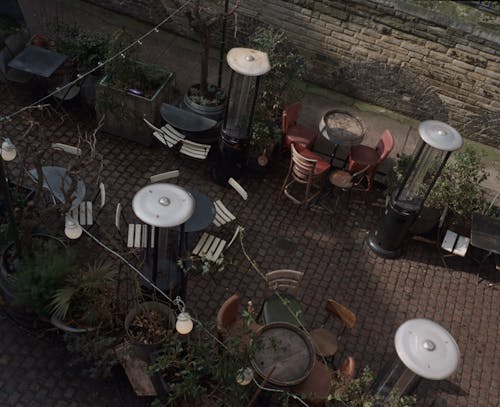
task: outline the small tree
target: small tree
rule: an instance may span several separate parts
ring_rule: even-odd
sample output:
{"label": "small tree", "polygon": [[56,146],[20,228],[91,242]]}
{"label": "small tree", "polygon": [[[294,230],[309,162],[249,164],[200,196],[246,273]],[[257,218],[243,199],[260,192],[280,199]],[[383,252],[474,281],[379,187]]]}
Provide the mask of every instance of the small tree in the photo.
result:
{"label": "small tree", "polygon": [[[184,14],[188,21],[189,26],[197,34],[201,48],[200,71],[200,97],[209,98],[208,81],[208,69],[210,45],[210,35],[214,27],[221,23],[223,19],[234,15],[239,5],[239,0],[237,0],[231,9],[226,13],[223,8],[223,0],[193,0],[185,9]],[[167,8],[167,3],[170,2],[178,9],[182,7],[182,3],[177,0],[161,0],[164,7]]]}

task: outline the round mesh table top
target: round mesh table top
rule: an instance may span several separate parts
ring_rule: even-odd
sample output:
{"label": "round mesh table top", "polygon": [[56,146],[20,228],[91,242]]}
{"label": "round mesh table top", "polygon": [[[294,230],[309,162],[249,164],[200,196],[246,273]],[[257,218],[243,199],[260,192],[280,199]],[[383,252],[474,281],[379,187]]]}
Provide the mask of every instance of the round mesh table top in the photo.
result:
{"label": "round mesh table top", "polygon": [[361,143],[365,135],[365,128],[361,120],[348,112],[336,110],[331,110],[324,115],[319,125],[319,129],[322,135],[326,138],[333,144],[349,146],[357,145]]}
{"label": "round mesh table top", "polygon": [[184,223],[192,216],[195,207],[195,203],[191,194],[183,188],[176,185],[165,183],[155,183],[144,187],[137,192],[134,197],[132,203],[133,211],[140,220],[150,225],[160,227],[172,227],[180,225]]}

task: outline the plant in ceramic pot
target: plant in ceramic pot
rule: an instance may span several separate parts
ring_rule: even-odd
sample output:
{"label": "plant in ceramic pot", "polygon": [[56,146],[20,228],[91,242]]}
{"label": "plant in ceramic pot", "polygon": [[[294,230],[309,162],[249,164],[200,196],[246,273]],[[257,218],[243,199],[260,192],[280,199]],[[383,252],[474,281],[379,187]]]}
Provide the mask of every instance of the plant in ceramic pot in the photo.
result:
{"label": "plant in ceramic pot", "polygon": [[69,333],[81,333],[100,327],[113,319],[112,314],[116,300],[116,284],[115,277],[117,273],[116,265],[108,261],[100,259],[83,267],[75,267],[73,272],[67,276],[62,287],[58,288],[52,295],[50,304],[51,316],[51,322],[57,327]]}
{"label": "plant in ceramic pot", "polygon": [[208,82],[209,67],[210,38],[214,29],[222,23],[223,19],[234,15],[239,6],[239,0],[233,4],[231,9],[226,12],[223,7],[224,2],[221,0],[202,1],[198,0],[192,2],[185,7],[179,0],[161,0],[167,10],[169,3],[176,8],[184,7],[184,15],[190,28],[196,35],[201,46],[200,59],[200,78],[199,82],[189,88],[184,98],[184,102],[187,107],[194,112],[216,120],[221,120],[224,113],[224,105],[226,97],[225,92],[216,86]]}
{"label": "plant in ceramic pot", "polygon": [[115,56],[119,55],[104,66],[105,76],[99,83],[96,92],[96,103],[95,107],[98,118],[104,121],[102,130],[116,136],[124,137],[145,145],[150,145],[153,140],[151,129],[144,122],[144,118],[156,126],[160,125],[160,104],[169,101],[172,96],[173,73],[157,66],[140,62],[136,60],[133,54],[136,48],[131,49],[125,52],[120,52],[134,41],[123,29],[111,34],[107,44],[106,58],[109,59]]}

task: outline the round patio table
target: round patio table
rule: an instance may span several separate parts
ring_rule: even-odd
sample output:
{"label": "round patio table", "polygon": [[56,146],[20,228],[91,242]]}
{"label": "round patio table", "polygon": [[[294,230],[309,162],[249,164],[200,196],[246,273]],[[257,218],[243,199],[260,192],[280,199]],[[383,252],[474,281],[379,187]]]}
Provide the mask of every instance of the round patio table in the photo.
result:
{"label": "round patio table", "polygon": [[268,382],[278,386],[292,386],[300,383],[306,379],[309,375],[314,366],[315,360],[315,351],[312,343],[302,330],[293,325],[283,322],[267,324],[257,331],[257,348],[251,362],[256,373],[263,378],[267,379]]}
{"label": "round patio table", "polygon": [[[184,298],[186,286],[186,272],[178,267],[177,260],[184,257],[184,226],[187,220],[191,218],[195,209],[195,202],[193,196],[185,189],[177,185],[165,183],[156,183],[145,186],[136,193],[132,202],[133,211],[137,217],[148,225],[155,227],[154,247],[147,247],[146,256],[148,260],[152,257],[152,264],[148,261],[146,265],[146,270],[151,270],[151,279],[155,284],[159,273],[166,276],[166,287],[171,291],[180,281],[180,296]],[[180,235],[176,258],[169,260],[168,247],[168,229],[180,225]]]}
{"label": "round patio table", "polygon": [[344,146],[351,147],[360,144],[364,138],[366,133],[365,127],[361,120],[349,112],[338,110],[329,110],[322,118],[319,124],[319,130],[321,135],[331,143],[334,147],[330,162],[332,164],[339,146]]}

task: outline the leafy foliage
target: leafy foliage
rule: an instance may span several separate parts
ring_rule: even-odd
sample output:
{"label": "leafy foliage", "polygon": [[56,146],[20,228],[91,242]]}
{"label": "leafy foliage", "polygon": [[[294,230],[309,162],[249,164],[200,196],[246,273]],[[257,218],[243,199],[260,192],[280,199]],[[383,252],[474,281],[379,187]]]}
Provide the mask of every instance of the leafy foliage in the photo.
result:
{"label": "leafy foliage", "polygon": [[50,315],[50,303],[53,296],[56,291],[64,286],[66,279],[74,268],[74,254],[71,252],[62,248],[53,241],[39,241],[37,240],[33,247],[34,251],[32,256],[24,256],[20,259],[16,269],[15,298],[15,302],[40,315],[46,316]]}
{"label": "leafy foliage", "polygon": [[284,31],[270,28],[261,28],[255,31],[254,35],[250,39],[250,46],[254,48],[267,53],[271,64],[271,70],[262,77],[261,88],[258,109],[261,113],[266,114],[274,122],[279,123],[284,106],[297,100],[299,91],[294,82],[301,79],[305,73],[305,65],[304,60],[292,46],[289,42]]}
{"label": "leafy foliage", "polygon": [[[381,401],[373,394],[372,387],[374,377],[369,368],[364,368],[359,378],[351,379],[346,378],[337,372],[332,382],[332,388],[331,393],[328,397],[329,401],[335,401],[346,407],[375,407]],[[400,398],[396,397],[391,397],[390,404],[384,404],[385,406],[396,407],[411,407],[416,405],[416,398],[413,396],[404,396]]]}
{"label": "leafy foliage", "polygon": [[[486,213],[490,213],[496,209],[494,207],[488,211],[488,203],[483,190],[480,185],[489,176],[479,155],[473,148],[467,146],[458,152],[453,154],[447,162],[443,171],[430,193],[426,201],[426,206],[439,208],[443,208],[447,205],[450,211],[456,215],[464,219],[471,219],[474,212]],[[412,155],[400,154],[397,159],[391,171],[386,178],[386,182],[388,186],[387,192],[391,193],[395,191],[403,179],[405,172],[412,160]]]}
{"label": "leafy foliage", "polygon": [[50,305],[52,313],[57,317],[61,319],[71,319],[87,325],[95,325],[99,321],[106,319],[111,319],[110,312],[113,306],[110,302],[114,301],[114,296],[108,292],[113,289],[112,285],[116,271],[114,265],[103,260],[98,260],[88,266],[88,270],[79,270],[70,274],[67,278],[64,286],[56,291],[52,297]]}
{"label": "leafy foliage", "polygon": [[[169,384],[171,390],[166,401],[165,405],[178,405],[182,403],[187,406],[212,405],[233,407],[247,405],[253,390],[251,386],[241,386],[235,381],[240,369],[248,365],[250,356],[253,351],[252,346],[245,346],[240,336],[228,337],[224,342],[225,348],[220,347],[213,339],[207,337],[206,333],[200,330],[194,330],[188,342],[181,342],[177,336],[171,336],[149,370],[154,373],[160,373]],[[158,401],[156,405],[162,405]]]}
{"label": "leafy foliage", "polygon": [[78,71],[83,73],[95,68],[100,61],[104,61],[105,57],[107,38],[101,34],[96,32],[89,33],[84,31],[78,24],[73,24],[59,23],[55,28],[56,42],[57,50],[62,53],[71,57],[76,61]]}

